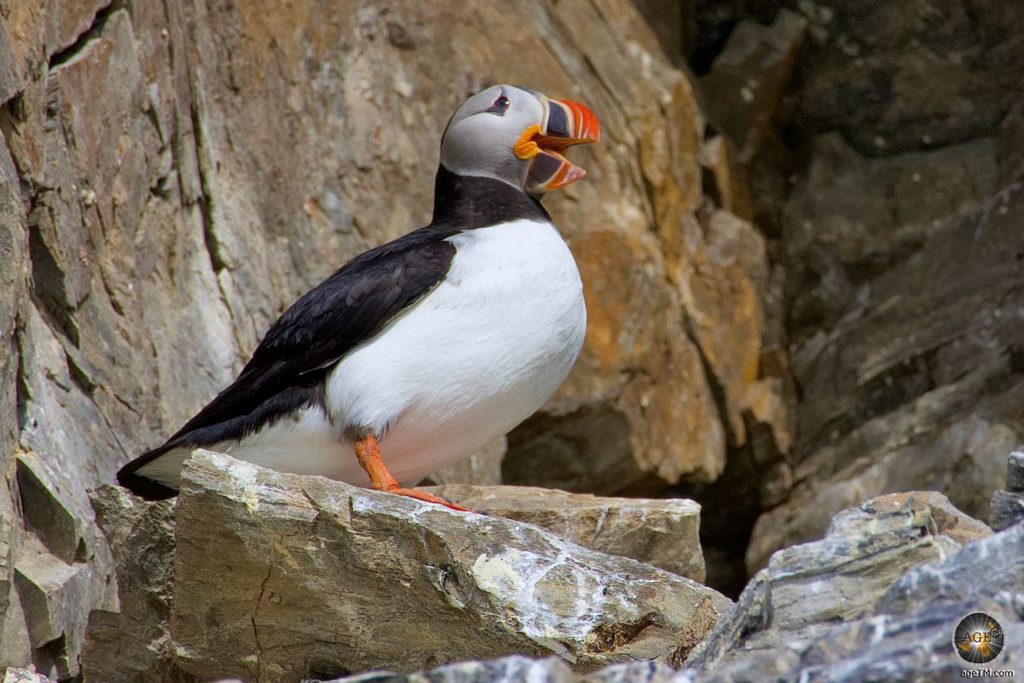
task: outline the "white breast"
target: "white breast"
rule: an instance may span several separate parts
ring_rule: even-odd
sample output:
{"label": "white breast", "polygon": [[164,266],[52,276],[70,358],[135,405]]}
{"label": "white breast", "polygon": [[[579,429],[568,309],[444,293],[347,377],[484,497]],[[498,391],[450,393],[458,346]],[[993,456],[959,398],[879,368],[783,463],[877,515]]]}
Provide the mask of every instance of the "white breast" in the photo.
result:
{"label": "white breast", "polygon": [[[446,278],[426,297],[387,326],[381,333],[346,356],[331,375],[325,401],[335,426],[360,426],[386,433],[380,445],[384,459],[399,481],[413,480],[462,457],[508,431],[542,406],[566,377],[582,346],[586,321],[581,282],[575,262],[557,231],[549,224],[522,220],[452,236],[457,251]],[[335,476],[358,483],[367,483],[353,458],[345,456],[345,472],[338,471]]]}

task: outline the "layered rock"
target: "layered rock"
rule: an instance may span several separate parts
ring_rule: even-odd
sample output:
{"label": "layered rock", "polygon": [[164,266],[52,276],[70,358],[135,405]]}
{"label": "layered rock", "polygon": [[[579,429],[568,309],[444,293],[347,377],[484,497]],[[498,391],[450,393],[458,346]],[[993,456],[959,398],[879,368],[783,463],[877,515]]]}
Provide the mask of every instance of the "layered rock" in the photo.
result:
{"label": "layered rock", "polygon": [[956,510],[940,493],[923,492],[882,496],[836,516],[826,539],[778,552],[701,645],[696,648],[680,671],[660,662],[634,662],[618,664],[581,676],[559,659],[530,660],[520,657],[456,663],[413,674],[374,672],[336,680],[331,683],[508,683],[525,680],[559,683],[717,683],[770,680],[805,681],[948,680],[980,675],[982,669],[1011,670],[1021,665],[1020,649],[1008,645],[992,663],[972,666],[955,654],[951,634],[964,615],[983,610],[999,621],[1008,644],[1024,637],[1024,524],[994,535],[984,525]]}
{"label": "layered rock", "polygon": [[177,511],[174,603],[171,610],[171,634],[178,648],[177,665],[194,675],[295,680],[301,676],[382,667],[411,671],[431,663],[511,653],[557,654],[583,670],[626,659],[680,656],[696,645],[730,602],[715,592],[683,578],[628,559],[592,552],[531,526],[363,490],[321,478],[279,474],[211,452],[197,451],[187,465]]}
{"label": "layered rock", "polygon": [[181,671],[174,663],[174,647],[170,633],[170,615],[174,589],[175,528],[173,501],[146,503],[115,486],[105,486],[91,494],[97,522],[111,544],[117,569],[117,590],[120,604],[117,610],[95,609],[90,613],[81,663],[83,678],[88,681],[131,681],[135,683],[192,683],[196,678]]}
{"label": "layered rock", "polygon": [[1016,355],[1024,294],[1019,275],[1019,224],[1024,212],[1024,191],[1010,187],[963,218],[929,231],[928,240],[918,251],[859,288],[850,312],[832,328],[801,340],[793,361],[807,401],[800,413],[800,442],[796,450],[795,486],[789,501],[762,516],[755,528],[747,561],[752,570],[762,565],[772,551],[789,543],[819,536],[831,514],[868,496],[923,486],[944,491],[957,506],[980,518],[988,518],[991,492],[1004,487],[1006,455],[1024,438],[1015,417],[1017,399],[1024,390],[1024,369]]}
{"label": "layered rock", "polygon": [[435,494],[471,509],[539,526],[568,541],[604,553],[628,557],[700,582],[705,580],[705,565],[699,537],[700,506],[693,501],[682,499],[607,498],[583,494],[572,494],[555,490],[524,487],[448,485],[431,489]]}
{"label": "layered rock", "polygon": [[[994,616],[1003,628],[1007,643],[1024,637],[1024,612],[1020,597],[1024,587],[1024,525],[990,536],[981,524],[962,515],[936,494],[902,494],[876,499],[837,517],[825,540],[783,550],[757,575],[732,611],[687,662],[699,669],[697,680],[717,681],[795,679],[849,681],[886,680],[945,680],[962,677],[962,670],[974,669],[954,652],[951,634],[965,615],[980,611]],[[989,666],[1006,670],[1021,665],[1020,650],[1008,646]],[[799,592],[812,599],[791,601],[786,598]],[[838,572],[825,568],[830,563]]]}
{"label": "layered rock", "polygon": [[[820,537],[837,511],[882,493],[918,489],[942,490],[962,511],[986,520],[993,491],[1003,488],[1004,456],[1024,440],[1017,413],[1024,377],[1019,344],[1022,304],[1019,227],[1022,213],[1019,154],[1021,82],[1012,75],[1024,67],[1024,46],[1007,26],[1024,18],[1022,6],[1003,3],[938,1],[926,13],[902,2],[870,7],[862,3],[800,4],[807,26],[803,47],[793,66],[793,86],[775,111],[774,137],[764,137],[752,164],[754,215],[774,238],[768,247],[785,273],[786,315],[794,378],[800,391],[793,448],[787,457],[790,481],[759,503],[767,511],[756,523],[747,555],[749,571],[763,567],[774,550]],[[744,54],[737,30],[720,58],[728,68],[730,53]],[[704,93],[713,101],[737,102],[735,89]],[[766,28],[749,36],[746,49],[766,39]],[[770,73],[747,68],[753,77],[770,78]],[[740,126],[732,135],[750,135]]]}
{"label": "layered rock", "polygon": [[944,560],[968,543],[990,536],[990,528],[958,511],[939,493],[913,493],[882,496],[835,516],[824,540],[788,548],[773,554],[767,566],[752,579],[736,606],[694,655],[690,663],[707,667],[757,651],[780,650],[789,641],[813,641],[826,625],[872,615],[884,594],[907,572],[918,565]]}
{"label": "layered rock", "polygon": [[995,492],[991,501],[991,508],[990,523],[994,529],[1001,530],[1024,521],[1024,450],[1016,450],[1008,457],[1006,481],[1006,489]]}
{"label": "layered rock", "polygon": [[[638,12],[625,0],[589,4],[536,2],[336,4],[130,2],[9,2],[0,15],[0,222],[12,228],[0,233],[0,450],[11,493],[0,493],[0,629],[5,641],[0,664],[37,665],[55,675],[75,675],[81,631],[91,608],[110,608],[110,597],[90,587],[58,618],[53,604],[27,618],[13,569],[21,561],[32,576],[69,576],[60,554],[36,552],[15,484],[14,450],[33,453],[51,469],[46,484],[80,516],[83,539],[98,538],[85,491],[112,480],[116,467],[172,432],[231,378],[270,321],[296,296],[360,250],[396,236],[428,220],[438,138],[452,109],[465,95],[496,79],[517,82],[590,103],[602,121],[606,142],[582,158],[589,179],[547,202],[580,262],[590,306],[589,342],[573,378],[544,413],[511,439],[511,471],[547,442],[558,446],[552,472],[579,466],[595,490],[615,490],[646,478],[715,477],[725,463],[727,414],[743,403],[758,342],[745,339],[739,352],[717,347],[715,365],[702,363],[703,337],[686,335],[683,273],[705,238],[693,229],[694,212],[703,200],[700,163],[703,121],[689,77],[670,66]],[[759,275],[756,233],[745,230],[741,260],[708,260],[703,271],[717,288],[741,281],[746,314],[756,315]],[[103,550],[89,551],[83,563],[96,581],[107,573]],[[740,403],[723,404],[713,393],[720,372]],[[575,438],[599,422],[604,440]],[[734,329],[757,329],[757,321],[729,319]],[[681,224],[687,226],[687,250],[678,245]],[[773,426],[787,416],[762,413]],[[721,312],[702,311],[706,326]]]}

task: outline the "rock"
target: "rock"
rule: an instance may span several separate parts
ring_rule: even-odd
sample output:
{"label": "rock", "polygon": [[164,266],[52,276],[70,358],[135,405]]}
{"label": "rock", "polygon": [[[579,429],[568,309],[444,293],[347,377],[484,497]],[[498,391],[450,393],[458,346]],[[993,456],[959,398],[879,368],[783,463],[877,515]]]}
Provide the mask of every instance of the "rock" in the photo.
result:
{"label": "rock", "polygon": [[946,558],[967,543],[991,534],[987,527],[956,510],[942,494],[930,492],[882,496],[836,516],[823,540],[787,548],[772,555],[766,568],[757,573],[743,592],[735,608],[723,617],[690,662],[706,668],[756,650],[779,649],[788,641],[814,639],[824,624],[870,616],[882,595],[912,567]]}
{"label": "rock", "polygon": [[705,191],[717,206],[747,221],[752,221],[754,212],[749,178],[745,167],[738,158],[734,143],[726,135],[716,135],[703,143],[702,147],[701,164],[710,174],[710,180],[705,173]]}
{"label": "rock", "polygon": [[[921,247],[855,287],[849,276],[836,277],[851,307],[839,321],[794,339],[794,368],[803,394],[794,449],[794,485],[789,501],[761,515],[753,532],[748,558],[752,570],[762,565],[772,550],[819,537],[833,514],[864,499],[887,492],[923,488],[943,491],[957,507],[978,518],[988,519],[991,493],[1003,487],[1005,455],[1024,440],[1015,409],[1024,379],[1017,349],[1024,292],[1019,286],[1019,224],[1024,211],[1024,192],[1014,186],[969,210],[964,216],[928,230],[920,223]],[[970,198],[987,183],[980,171],[957,199],[943,198],[951,206],[970,207]],[[831,221],[847,213],[841,204],[833,204]],[[935,188],[916,193],[922,207]],[[988,142],[967,143],[978,153]],[[863,215],[875,210],[859,201]],[[969,155],[956,163],[971,165]],[[929,215],[930,209],[920,208],[918,215]],[[943,157],[952,164],[952,150]]]}
{"label": "rock", "polygon": [[[745,444],[747,440],[743,414],[750,411],[752,389],[758,381],[764,322],[763,304],[767,277],[767,271],[764,241],[751,224],[722,209],[711,214],[704,226],[694,222],[684,226],[684,263],[679,276],[682,295],[689,317],[689,331],[701,350],[701,357],[717,379],[717,388],[720,392],[731,444],[737,446]],[[782,414],[762,416],[773,419],[778,430],[777,441],[785,452],[792,438]]]}
{"label": "rock", "polygon": [[[938,605],[956,605],[968,609],[983,609],[1002,592],[1020,592],[1024,586],[1024,527],[1018,526],[1000,533],[979,539],[965,546],[963,550],[941,561],[916,567],[907,572],[878,599],[876,610],[888,614],[907,614]],[[986,585],[966,588],[971,576],[986,576]],[[1021,621],[1024,617],[1018,613],[1016,621]]]}
{"label": "rock", "polygon": [[[982,525],[954,512],[936,493],[882,497],[837,517],[826,540],[782,550],[751,584],[732,611],[722,618],[703,646],[698,646],[687,664],[696,668],[690,680],[707,681],[763,680],[767,678],[850,681],[879,680],[950,680],[968,666],[952,653],[952,634],[957,621],[970,612],[985,611],[998,616],[1008,643],[1024,636],[1024,605],[1018,597],[1024,588],[1024,526],[977,538]],[[990,665],[994,668],[1013,668],[1022,660],[1008,648]],[[784,597],[799,586],[810,601],[792,603]],[[782,565],[802,566],[805,570],[785,574]],[[962,547],[947,534],[950,530],[966,542]]]}
{"label": "rock", "polygon": [[[20,197],[17,169],[7,147],[6,134],[0,131],[0,181],[0,223],[6,227],[0,231],[0,466],[5,474],[5,487],[0,488],[0,643],[0,668],[10,665],[24,666],[31,664],[31,647],[29,643],[28,628],[14,584],[14,567],[20,551],[20,526],[17,514],[18,505],[11,486],[11,471],[14,466],[13,455],[17,447],[19,426],[18,399],[18,382],[21,369],[21,355],[16,335],[17,318],[27,281],[25,255],[28,249],[25,225],[25,210]],[[6,26],[0,26],[0,34],[6,35]],[[0,61],[7,58],[0,53]]]}
{"label": "rock", "polygon": [[1009,455],[1007,467],[1006,486],[1007,490],[1017,492],[1024,491],[1024,449],[1019,448]]}
{"label": "rock", "polygon": [[1011,453],[1008,459],[1006,490],[994,492],[990,505],[991,509],[990,524],[994,530],[1003,530],[1024,520],[1024,450],[1018,449]]}
{"label": "rock", "polygon": [[795,136],[805,138],[827,131],[838,131],[861,151],[875,155],[936,147],[992,135],[1011,105],[1020,99],[1021,83],[1014,75],[1024,69],[1024,54],[1017,35],[1006,28],[1024,19],[1024,6],[991,0],[982,0],[969,6],[952,0],[937,0],[924,9],[911,3],[889,3],[876,7],[844,3],[806,3],[810,37],[793,79],[801,83],[790,123]]}
{"label": "rock", "polygon": [[49,678],[43,675],[25,669],[8,667],[4,672],[2,683],[54,683],[54,679]]}
{"label": "rock", "polygon": [[92,504],[96,513],[97,523],[110,543],[116,565],[119,606],[117,610],[93,610],[90,614],[81,658],[82,674],[86,680],[151,682],[184,681],[193,679],[174,665],[174,648],[170,636],[170,617],[174,586],[174,501],[146,503],[115,486],[104,486],[92,493]]}
{"label": "rock", "polygon": [[700,582],[705,578],[704,560],[699,540],[700,506],[691,500],[670,499],[605,498],[530,487],[449,485],[430,489],[437,495],[475,510],[538,526],[568,541],[602,553],[627,557]]}
{"label": "rock", "polygon": [[[337,679],[329,683],[420,683],[424,681],[510,683],[527,680],[573,683],[717,683],[769,680],[824,680],[850,683],[877,680],[952,680],[972,668],[953,653],[952,638],[954,627],[964,615],[981,610],[998,617],[1008,644],[1024,637],[1024,524],[996,535],[983,535],[983,525],[957,512],[936,493],[909,493],[879,498],[837,517],[827,540],[788,549],[783,564],[797,571],[778,573],[765,569],[713,631],[706,645],[698,646],[680,672],[660,662],[633,662],[613,665],[585,675],[574,674],[560,659],[532,660],[520,657],[458,663],[412,674],[377,672]],[[1021,665],[1020,648],[1008,647],[987,667],[1012,670]],[[777,600],[775,589],[812,598],[806,611],[799,601]],[[714,650],[716,639],[735,638],[736,649]],[[776,631],[771,647],[765,642],[766,630]],[[832,601],[832,609],[815,609]],[[867,593],[858,593],[858,581]]]}
{"label": "rock", "polygon": [[613,665],[584,675],[576,674],[561,658],[532,659],[520,656],[510,656],[486,661],[471,661],[461,662],[411,674],[378,671],[335,679],[323,683],[421,683],[425,681],[436,683],[520,683],[524,681],[551,683],[668,683],[675,678],[675,670],[664,664],[652,661],[632,662]]}
{"label": "rock", "polygon": [[694,20],[696,0],[634,0],[634,4],[650,25],[662,48],[674,65],[682,66],[694,47],[696,39],[696,26]]}
{"label": "rock", "polygon": [[445,665],[426,671],[408,674],[379,671],[333,679],[322,683],[412,683],[416,681],[431,681],[435,683],[511,683],[519,681],[535,681],[539,683],[574,683],[578,678],[568,664],[558,657],[535,659],[517,655],[486,661],[468,661]]}
{"label": "rock", "polygon": [[422,484],[431,485],[464,484],[486,486],[501,485],[501,467],[507,447],[507,439],[502,436],[467,458],[431,474]]}
{"label": "rock", "polygon": [[358,489],[322,478],[279,474],[211,452],[197,451],[187,464],[177,510],[176,585],[170,625],[181,668],[195,676],[290,679],[380,667],[408,671],[462,658],[508,654],[559,655],[583,671],[628,659],[682,656],[698,643],[730,601],[697,583],[628,559],[613,557],[575,546],[538,528],[495,517],[453,511],[412,500]]}
{"label": "rock", "polygon": [[783,8],[769,28],[748,20],[741,20],[730,34],[724,49],[714,61],[711,72],[701,79],[702,90],[706,93],[710,119],[717,128],[727,134],[737,147],[739,158],[748,163],[752,159],[765,139],[773,130],[773,120],[794,69],[797,53],[803,41],[807,19]]}
{"label": "rock", "polygon": [[[672,245],[680,220],[691,219],[702,201],[700,156],[704,123],[691,78],[670,65],[641,16],[629,0],[584,4],[521,0],[473,5],[450,2],[363,7],[305,2],[286,8],[271,1],[208,4],[46,0],[4,4],[0,29],[0,266],[0,455],[8,486],[0,488],[0,665],[29,666],[34,655],[24,608],[14,584],[14,569],[31,543],[17,496],[15,450],[34,453],[56,473],[52,481],[84,535],[104,542],[91,522],[88,489],[111,482],[120,464],[164,439],[229,382],[268,325],[290,301],[363,249],[382,243],[428,220],[439,136],[454,105],[485,83],[499,77],[588,102],[601,118],[606,139],[599,151],[582,151],[588,179],[547,202],[581,263],[591,312],[588,347],[566,388],[512,444],[513,461],[530,444],[549,439],[565,444],[566,462],[593,463],[592,478],[613,491],[629,478],[656,486],[685,477],[712,478],[724,467],[726,446],[720,413],[697,345],[684,334],[680,293],[671,275],[686,257]],[[88,600],[65,611],[68,644],[79,643],[91,609],[110,609],[100,592],[89,590]],[[571,438],[594,417],[609,418],[604,433],[616,447]],[[102,552],[89,550],[90,582],[108,574]],[[495,480],[494,462],[472,476]],[[77,658],[69,652],[69,676],[77,675]],[[49,553],[63,563],[67,548]]]}
{"label": "rock", "polygon": [[993,529],[1002,530],[1024,521],[1024,492],[998,491],[994,494],[990,504],[992,510],[990,520]]}
{"label": "rock", "polygon": [[107,544],[95,525],[90,511],[79,508],[77,502],[65,492],[72,488],[73,476],[59,472],[32,453],[17,453],[16,468],[17,492],[24,520],[14,568],[13,583],[18,595],[17,607],[23,615],[34,666],[40,671],[55,678],[65,679],[76,675],[88,611],[94,607],[113,609],[116,605],[116,596],[112,588],[114,566]]}

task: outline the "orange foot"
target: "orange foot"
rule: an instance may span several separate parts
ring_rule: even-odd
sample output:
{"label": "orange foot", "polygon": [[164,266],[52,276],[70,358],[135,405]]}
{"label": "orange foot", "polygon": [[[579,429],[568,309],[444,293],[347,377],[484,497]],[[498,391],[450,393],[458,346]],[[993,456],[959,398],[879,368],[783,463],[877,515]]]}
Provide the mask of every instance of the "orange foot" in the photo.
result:
{"label": "orange foot", "polygon": [[408,497],[431,503],[442,505],[456,511],[471,512],[469,508],[457,505],[440,497],[417,489],[401,487],[388,470],[381,457],[377,440],[373,435],[369,435],[355,442],[355,453],[360,464],[367,473],[370,479],[371,485],[375,490]]}
{"label": "orange foot", "polygon": [[413,488],[396,487],[394,488],[385,489],[387,492],[416,499],[427,502],[441,505],[456,511],[467,512],[473,512],[470,508],[464,507],[451,502],[443,498],[424,491]]}

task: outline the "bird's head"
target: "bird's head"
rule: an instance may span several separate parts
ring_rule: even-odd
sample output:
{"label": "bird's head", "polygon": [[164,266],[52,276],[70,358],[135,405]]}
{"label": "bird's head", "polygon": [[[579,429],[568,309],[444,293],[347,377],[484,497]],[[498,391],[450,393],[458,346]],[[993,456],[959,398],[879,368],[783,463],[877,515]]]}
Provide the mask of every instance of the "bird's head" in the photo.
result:
{"label": "bird's head", "polygon": [[441,143],[441,164],[451,172],[463,176],[489,177],[505,182],[531,194],[539,194],[564,187],[586,175],[584,169],[571,163],[564,155],[567,148],[576,144],[597,142],[601,139],[599,123],[591,110],[582,104],[566,100],[556,100],[537,92],[510,85],[494,85],[472,96],[457,109],[448,124]]}

